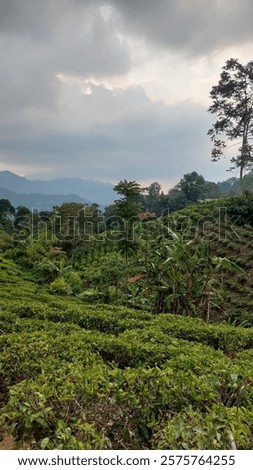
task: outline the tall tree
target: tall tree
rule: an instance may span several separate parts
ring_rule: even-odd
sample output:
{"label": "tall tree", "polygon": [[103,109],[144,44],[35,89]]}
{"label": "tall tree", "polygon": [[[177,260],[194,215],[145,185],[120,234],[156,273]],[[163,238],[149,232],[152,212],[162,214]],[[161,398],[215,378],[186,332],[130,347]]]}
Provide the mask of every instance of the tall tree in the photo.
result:
{"label": "tall tree", "polygon": [[145,208],[147,211],[154,212],[157,214],[158,210],[160,204],[161,186],[158,182],[153,182],[147,189],[148,193],[145,197],[144,204],[145,202]]}
{"label": "tall tree", "polygon": [[6,214],[14,215],[15,213],[15,209],[7,199],[0,199],[0,213],[1,215]]}
{"label": "tall tree", "polygon": [[183,178],[180,181],[175,188],[183,193],[187,202],[193,202],[195,203],[201,200],[209,198],[215,198],[219,196],[219,191],[218,187],[215,183],[206,181],[203,176],[194,171],[190,173],[185,174]]}
{"label": "tall tree", "polygon": [[123,197],[119,200],[115,201],[116,206],[116,210],[119,216],[124,219],[128,220],[137,215],[140,209],[141,203],[140,205],[141,194],[146,191],[147,188],[141,188],[140,184],[135,181],[122,180],[112,189]]}
{"label": "tall tree", "polygon": [[210,96],[213,102],[208,111],[217,116],[217,120],[208,132],[213,143],[212,158],[213,162],[219,160],[223,154],[224,150],[227,145],[226,139],[229,141],[238,140],[238,154],[230,159],[233,165],[231,169],[240,168],[240,185],[242,182],[244,171],[252,168],[253,164],[252,146],[249,142],[249,138],[253,135],[253,61],[249,62],[245,65],[240,64],[238,60],[232,58],[225,62],[227,63],[223,66],[218,85],[212,88]]}
{"label": "tall tree", "polygon": [[125,255],[126,262],[128,261],[128,257],[130,252],[135,250],[136,246],[136,241],[134,235],[134,225],[135,219],[140,211],[141,207],[141,197],[142,193],[146,191],[147,188],[143,188],[136,181],[132,181],[122,180],[113,188],[115,192],[122,196],[120,200],[115,200],[115,207],[117,215],[121,218],[122,224],[123,226],[120,235],[120,239],[121,251],[123,251]]}
{"label": "tall tree", "polygon": [[13,228],[12,220],[14,216],[15,212],[15,209],[7,199],[0,199],[0,226],[2,226],[6,232],[11,233]]}

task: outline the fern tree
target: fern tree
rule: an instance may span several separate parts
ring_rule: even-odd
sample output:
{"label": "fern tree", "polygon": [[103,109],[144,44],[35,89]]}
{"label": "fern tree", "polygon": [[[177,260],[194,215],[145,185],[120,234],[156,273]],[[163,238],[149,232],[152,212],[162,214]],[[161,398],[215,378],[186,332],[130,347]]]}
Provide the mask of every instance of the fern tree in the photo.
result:
{"label": "fern tree", "polygon": [[134,226],[141,208],[141,197],[142,193],[146,191],[146,188],[142,188],[136,181],[130,181],[124,180],[120,182],[113,188],[121,197],[120,199],[115,201],[115,207],[117,215],[120,217],[121,224],[119,238],[119,245],[120,251],[124,253],[125,259],[128,263],[129,254],[135,251],[137,246],[136,235],[135,237]]}

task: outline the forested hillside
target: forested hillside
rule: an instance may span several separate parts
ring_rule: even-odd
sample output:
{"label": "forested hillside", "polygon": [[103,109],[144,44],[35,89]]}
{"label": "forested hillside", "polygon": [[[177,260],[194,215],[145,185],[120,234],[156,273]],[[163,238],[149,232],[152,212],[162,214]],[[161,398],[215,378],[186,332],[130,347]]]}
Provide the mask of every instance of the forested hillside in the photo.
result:
{"label": "forested hillside", "polygon": [[12,211],[11,205],[2,202],[0,248],[0,360],[1,374],[0,405],[1,437],[14,436],[13,446],[32,449],[198,449],[253,449],[253,381],[252,364],[253,352],[252,279],[253,259],[252,196],[222,199],[189,205],[181,211],[160,217],[141,209],[142,188],[134,182],[124,181],[115,187],[121,197],[107,218],[94,206],[86,207],[84,212],[79,204],[65,204],[50,213],[33,214],[24,208]]}

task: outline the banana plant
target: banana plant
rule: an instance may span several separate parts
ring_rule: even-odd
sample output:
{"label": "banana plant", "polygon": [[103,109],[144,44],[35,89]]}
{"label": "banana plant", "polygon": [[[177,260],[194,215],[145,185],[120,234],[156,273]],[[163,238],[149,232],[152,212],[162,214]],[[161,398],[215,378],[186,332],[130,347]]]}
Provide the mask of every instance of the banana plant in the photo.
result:
{"label": "banana plant", "polygon": [[[210,255],[208,243],[202,238],[188,240],[186,237],[187,229],[181,233],[176,233],[168,227],[168,233],[169,239],[159,240],[159,249],[155,250],[146,266],[146,278],[149,285],[149,289],[153,290],[153,299],[151,309],[154,313],[159,313],[167,310],[175,314],[180,314],[184,313],[191,316],[200,316],[207,321],[209,320],[211,308],[222,297],[223,279],[225,270],[242,270],[236,264],[226,258],[221,258]],[[221,273],[220,278],[218,273]]]}

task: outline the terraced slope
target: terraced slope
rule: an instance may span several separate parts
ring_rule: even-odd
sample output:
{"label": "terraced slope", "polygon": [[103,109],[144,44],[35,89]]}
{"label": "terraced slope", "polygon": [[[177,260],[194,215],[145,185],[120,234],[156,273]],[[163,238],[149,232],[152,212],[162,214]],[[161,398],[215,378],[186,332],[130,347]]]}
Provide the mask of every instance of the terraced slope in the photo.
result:
{"label": "terraced slope", "polygon": [[243,328],[226,325],[205,324],[200,320],[165,314],[153,316],[149,313],[113,306],[85,304],[77,299],[50,295],[47,291],[26,278],[14,264],[2,258],[1,263],[0,304],[0,399],[1,403],[0,418],[2,433],[14,436],[17,445],[31,448],[60,449],[231,449],[235,440],[238,449],[253,449],[253,373],[252,369],[253,347],[253,328]]}
{"label": "terraced slope", "polygon": [[[231,204],[231,198],[205,202],[201,204],[187,207],[172,216],[169,220],[170,226],[178,229],[186,227],[189,223],[189,238],[201,236],[205,238],[209,243],[210,251],[211,255],[222,257],[226,257],[238,265],[242,270],[238,272],[228,272],[224,271],[223,275],[224,279],[224,284],[223,301],[221,307],[213,312],[212,319],[219,321],[227,321],[235,325],[240,325],[249,326],[253,325],[253,229],[251,225],[242,223],[242,212],[238,207],[238,217],[236,214],[231,216],[228,208]],[[242,225],[237,225],[239,221]]]}

